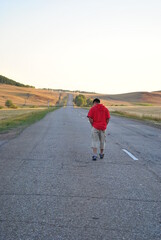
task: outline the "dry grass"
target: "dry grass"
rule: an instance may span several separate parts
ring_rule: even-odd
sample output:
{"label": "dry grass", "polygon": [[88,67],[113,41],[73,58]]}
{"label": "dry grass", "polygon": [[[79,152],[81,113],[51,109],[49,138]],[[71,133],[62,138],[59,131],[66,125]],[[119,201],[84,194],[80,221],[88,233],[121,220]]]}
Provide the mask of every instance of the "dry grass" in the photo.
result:
{"label": "dry grass", "polygon": [[59,97],[63,98],[64,97],[68,94],[64,93],[61,93],[49,90],[45,90],[30,88],[18,87],[10,85],[0,84],[0,106],[3,106],[4,108],[6,100],[12,100],[13,103],[18,106],[48,106],[48,101],[50,102],[50,106],[54,106],[57,102],[59,99]]}
{"label": "dry grass", "polygon": [[135,115],[141,117],[147,116],[148,117],[158,118],[161,119],[161,106],[145,106],[147,107],[141,106],[110,106],[108,107],[111,113],[112,112],[117,112],[115,111],[126,113]]}
{"label": "dry grass", "polygon": [[161,106],[146,106],[148,107],[137,106],[123,107],[125,106],[121,107],[109,107],[110,112],[115,115],[119,115],[120,116],[129,118],[134,119],[140,120],[158,127],[161,128]]}

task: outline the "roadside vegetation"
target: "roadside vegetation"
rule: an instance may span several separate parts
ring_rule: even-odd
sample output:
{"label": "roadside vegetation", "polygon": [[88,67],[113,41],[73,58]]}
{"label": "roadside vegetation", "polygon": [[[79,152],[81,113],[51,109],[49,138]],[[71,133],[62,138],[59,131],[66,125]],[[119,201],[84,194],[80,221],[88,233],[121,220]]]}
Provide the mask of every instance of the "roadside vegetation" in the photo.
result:
{"label": "roadside vegetation", "polygon": [[45,117],[46,114],[55,110],[59,108],[57,107],[50,107],[48,108],[27,109],[9,110],[1,110],[0,113],[0,133],[4,133],[16,128],[20,128],[22,129],[38,121],[44,117]]}
{"label": "roadside vegetation", "polygon": [[57,102],[56,101],[56,106],[66,106],[67,105],[68,95],[63,95],[61,92],[59,95],[59,98]]}
{"label": "roadside vegetation", "polygon": [[76,96],[73,100],[76,106],[81,107],[91,107],[93,104],[93,102],[91,98],[86,98],[85,95],[80,94]]}

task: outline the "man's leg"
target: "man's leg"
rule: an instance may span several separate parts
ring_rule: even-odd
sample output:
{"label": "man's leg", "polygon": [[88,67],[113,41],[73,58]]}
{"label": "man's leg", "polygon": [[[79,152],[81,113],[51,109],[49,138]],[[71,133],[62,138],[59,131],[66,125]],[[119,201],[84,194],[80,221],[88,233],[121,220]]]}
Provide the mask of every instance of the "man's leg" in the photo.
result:
{"label": "man's leg", "polygon": [[93,154],[96,155],[97,155],[97,148],[93,148]]}
{"label": "man's leg", "polygon": [[100,153],[103,154],[104,150],[105,149],[100,149]]}
{"label": "man's leg", "polygon": [[106,135],[105,131],[100,131],[100,158],[102,159],[104,156],[105,143],[106,139]]}
{"label": "man's leg", "polygon": [[93,155],[92,159],[95,160],[97,159],[97,150],[99,141],[98,130],[94,128],[92,128],[92,143]]}

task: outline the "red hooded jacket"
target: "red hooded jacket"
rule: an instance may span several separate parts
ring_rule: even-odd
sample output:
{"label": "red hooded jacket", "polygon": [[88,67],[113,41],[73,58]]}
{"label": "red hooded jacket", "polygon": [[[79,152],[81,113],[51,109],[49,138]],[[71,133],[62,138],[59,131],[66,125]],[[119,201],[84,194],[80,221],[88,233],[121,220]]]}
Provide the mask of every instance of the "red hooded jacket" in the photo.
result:
{"label": "red hooded jacket", "polygon": [[97,129],[100,130],[105,130],[107,126],[107,119],[111,118],[110,117],[110,114],[108,109],[102,104],[97,104],[93,106],[89,111],[87,117],[89,117],[93,119],[93,123],[92,126]]}

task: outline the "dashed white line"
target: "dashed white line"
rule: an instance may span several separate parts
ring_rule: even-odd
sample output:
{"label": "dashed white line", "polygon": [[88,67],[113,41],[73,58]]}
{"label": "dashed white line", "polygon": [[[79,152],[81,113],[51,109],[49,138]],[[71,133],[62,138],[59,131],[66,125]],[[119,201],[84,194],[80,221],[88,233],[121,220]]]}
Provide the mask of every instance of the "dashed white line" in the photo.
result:
{"label": "dashed white line", "polygon": [[129,155],[133,160],[137,160],[139,159],[135,157],[135,156],[125,149],[122,149],[125,153]]}

